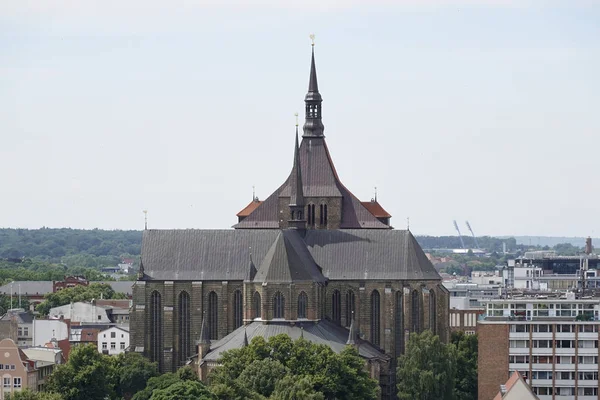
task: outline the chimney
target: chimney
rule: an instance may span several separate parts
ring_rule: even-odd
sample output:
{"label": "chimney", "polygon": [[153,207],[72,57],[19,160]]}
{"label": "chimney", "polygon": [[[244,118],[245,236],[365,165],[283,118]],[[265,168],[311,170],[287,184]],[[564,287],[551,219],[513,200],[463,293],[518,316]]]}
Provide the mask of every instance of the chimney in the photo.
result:
{"label": "chimney", "polygon": [[593,250],[591,237],[588,236],[586,239],[585,244],[585,253],[588,255],[592,254]]}

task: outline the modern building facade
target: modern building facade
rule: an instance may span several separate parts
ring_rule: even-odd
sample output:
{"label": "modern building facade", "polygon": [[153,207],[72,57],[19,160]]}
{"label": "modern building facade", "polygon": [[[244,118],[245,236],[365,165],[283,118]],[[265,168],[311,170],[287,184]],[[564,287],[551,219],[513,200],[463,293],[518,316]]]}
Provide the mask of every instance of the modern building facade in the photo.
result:
{"label": "modern building facade", "polygon": [[226,340],[229,345],[243,345],[240,334],[245,328],[252,334],[267,335],[272,329],[263,330],[260,326],[301,327],[307,332],[336,330],[330,336],[331,347],[345,336],[347,341],[353,319],[357,339],[380,354],[372,360],[393,360],[376,371],[382,383],[384,397],[393,396],[394,359],[403,353],[408,333],[431,329],[446,342],[449,336],[448,319],[449,296],[438,274],[410,232],[391,228],[389,215],[377,201],[361,202],[342,183],[335,169],[324,135],[322,99],[318,89],[315,61],[313,52],[306,104],[303,134],[300,139],[297,128],[290,175],[281,186],[263,201],[254,198],[238,215],[238,221],[233,230],[144,230],[139,278],[134,287],[131,327],[132,348],[158,362],[162,371],[171,371],[186,363],[196,351],[196,343],[204,326],[209,347],[204,354],[214,354],[215,346],[227,337],[239,338],[234,341]]}
{"label": "modern building facade", "polygon": [[599,322],[600,300],[586,299],[562,299],[558,298],[524,298],[491,300],[486,303],[486,317],[478,322],[479,350],[478,356],[479,390],[479,400],[492,399],[498,391],[499,385],[503,384],[515,370],[520,373],[540,400],[570,399],[585,400],[597,399],[599,386]]}

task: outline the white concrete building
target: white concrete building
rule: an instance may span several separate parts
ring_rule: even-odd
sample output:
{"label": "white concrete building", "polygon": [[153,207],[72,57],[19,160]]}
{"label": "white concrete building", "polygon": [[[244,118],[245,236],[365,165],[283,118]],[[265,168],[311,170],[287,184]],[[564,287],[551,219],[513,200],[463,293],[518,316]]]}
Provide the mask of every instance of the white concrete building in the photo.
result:
{"label": "white concrete building", "polygon": [[130,341],[129,334],[129,330],[125,328],[126,327],[121,325],[119,326],[114,326],[107,329],[103,330],[98,333],[98,351],[103,354],[114,355],[124,353],[129,346]]}
{"label": "white concrete building", "polygon": [[106,307],[96,305],[95,302],[89,303],[81,302],[77,302],[58,307],[51,308],[49,314],[49,319],[53,319],[57,320],[62,319],[71,320],[71,322],[87,323],[106,324],[111,323]]}
{"label": "white concrete building", "polygon": [[54,338],[58,341],[68,339],[69,335],[69,330],[66,322],[59,320],[39,320],[37,319],[33,321],[33,346],[43,346]]}

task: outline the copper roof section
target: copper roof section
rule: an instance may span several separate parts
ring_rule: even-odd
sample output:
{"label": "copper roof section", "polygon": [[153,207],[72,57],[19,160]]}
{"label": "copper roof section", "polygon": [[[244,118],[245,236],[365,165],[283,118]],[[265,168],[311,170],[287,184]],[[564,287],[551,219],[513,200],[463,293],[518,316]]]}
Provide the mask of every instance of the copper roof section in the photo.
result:
{"label": "copper roof section", "polygon": [[361,202],[362,205],[372,214],[377,218],[391,218],[391,215],[386,211],[382,208],[382,207],[377,201],[373,200],[374,201],[365,202]]}
{"label": "copper roof section", "polygon": [[241,217],[246,217],[250,215],[257,207],[263,203],[263,202],[257,199],[252,200],[247,206],[238,213],[237,212],[236,216]]}

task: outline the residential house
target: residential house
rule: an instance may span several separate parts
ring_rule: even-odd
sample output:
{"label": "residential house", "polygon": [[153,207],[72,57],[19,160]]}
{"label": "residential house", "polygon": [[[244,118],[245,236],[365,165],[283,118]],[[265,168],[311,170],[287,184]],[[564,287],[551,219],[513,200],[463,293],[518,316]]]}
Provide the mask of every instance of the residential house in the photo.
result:
{"label": "residential house", "polygon": [[110,355],[115,355],[123,353],[129,346],[130,341],[129,334],[129,329],[122,326],[114,326],[107,329],[100,331],[98,335],[98,340],[97,344],[99,352]]}
{"label": "residential house", "polygon": [[33,344],[34,329],[33,324],[33,316],[29,313],[22,309],[11,309],[4,315],[0,319],[5,321],[8,320],[12,320],[16,321],[17,325],[17,344],[22,347],[29,346]]}
{"label": "residential house", "polygon": [[2,378],[2,389],[0,392],[0,400],[6,399],[9,394],[20,391],[27,388],[33,391],[37,391],[37,372],[35,368],[35,363],[28,358],[12,339],[4,339],[0,341],[0,374]]}

